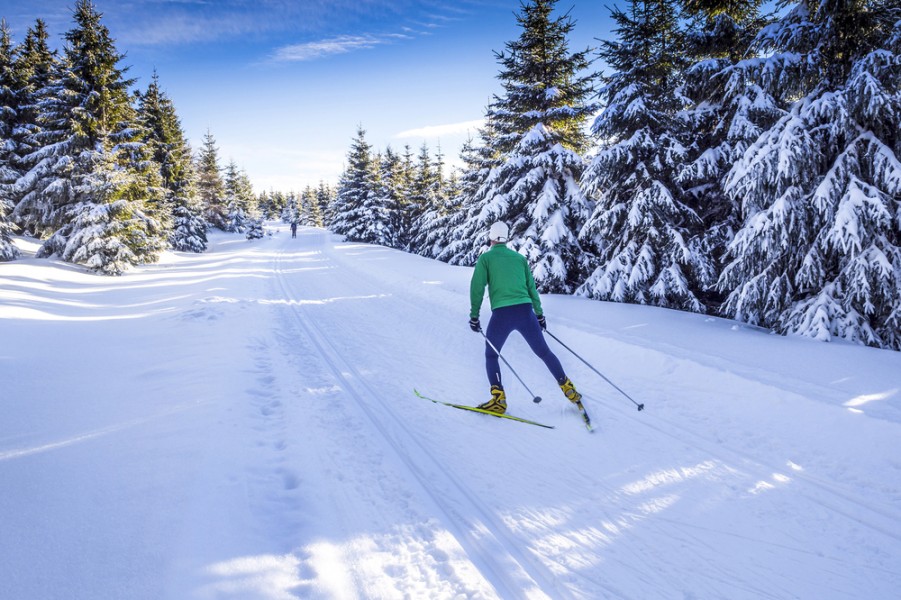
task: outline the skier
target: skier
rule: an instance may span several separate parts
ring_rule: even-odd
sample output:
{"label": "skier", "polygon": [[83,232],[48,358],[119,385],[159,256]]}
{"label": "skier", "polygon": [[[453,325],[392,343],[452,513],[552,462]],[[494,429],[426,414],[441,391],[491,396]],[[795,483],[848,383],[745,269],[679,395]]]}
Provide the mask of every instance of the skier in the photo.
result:
{"label": "skier", "polygon": [[292,220],[291,224],[291,228],[292,238],[296,238],[297,226],[297,222]]}
{"label": "skier", "polygon": [[565,373],[559,360],[549,347],[542,333],[546,328],[546,322],[532,273],[525,257],[506,247],[510,228],[503,222],[498,221],[491,226],[488,235],[491,248],[478,258],[471,281],[470,293],[471,299],[470,327],[475,332],[482,332],[479,317],[485,288],[487,284],[492,312],[485,335],[490,344],[486,342],[486,368],[490,386],[491,399],[477,407],[503,415],[506,411],[506,397],[501,381],[498,354],[512,330],[519,331],[535,354],[544,361],[566,397],[575,404],[581,400],[581,396]]}

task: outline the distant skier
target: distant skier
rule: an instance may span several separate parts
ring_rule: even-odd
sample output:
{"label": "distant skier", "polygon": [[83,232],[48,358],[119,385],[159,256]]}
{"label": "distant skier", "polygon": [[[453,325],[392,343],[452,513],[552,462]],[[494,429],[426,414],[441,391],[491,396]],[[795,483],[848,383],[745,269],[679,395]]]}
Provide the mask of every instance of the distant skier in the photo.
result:
{"label": "distant skier", "polygon": [[[581,396],[565,373],[559,360],[547,345],[542,332],[546,329],[546,322],[532,273],[525,257],[507,247],[509,228],[505,223],[498,221],[490,227],[488,236],[491,248],[479,257],[472,276],[470,292],[471,300],[470,327],[475,332],[482,332],[479,317],[485,288],[487,284],[492,312],[487,328],[486,337],[499,352],[513,330],[519,331],[535,354],[544,361],[566,397],[573,403],[580,402]],[[500,376],[499,356],[486,341],[486,368],[490,386],[491,399],[478,407],[483,409],[502,414],[506,412],[506,399]]]}
{"label": "distant skier", "polygon": [[297,222],[292,220],[291,224],[291,228],[292,238],[296,238],[297,228]]}

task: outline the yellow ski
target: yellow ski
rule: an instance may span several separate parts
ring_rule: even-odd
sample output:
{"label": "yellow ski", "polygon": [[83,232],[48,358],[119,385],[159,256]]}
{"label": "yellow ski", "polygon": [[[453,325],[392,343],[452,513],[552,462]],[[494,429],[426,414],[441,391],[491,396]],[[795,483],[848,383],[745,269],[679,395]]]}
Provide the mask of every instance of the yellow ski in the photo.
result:
{"label": "yellow ski", "polygon": [[463,410],[480,413],[492,416],[516,421],[546,428],[553,429],[555,426],[546,425],[538,422],[507,414],[500,414],[472,406],[451,403],[438,400],[424,396],[414,389],[414,392],[417,397],[439,404]]}

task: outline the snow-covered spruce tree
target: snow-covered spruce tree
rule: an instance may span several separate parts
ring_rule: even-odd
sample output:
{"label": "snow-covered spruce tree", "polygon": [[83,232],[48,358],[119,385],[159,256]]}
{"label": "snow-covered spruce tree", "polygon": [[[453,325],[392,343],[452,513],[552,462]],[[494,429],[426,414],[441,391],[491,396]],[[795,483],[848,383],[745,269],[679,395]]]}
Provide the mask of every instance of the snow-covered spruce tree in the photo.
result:
{"label": "snow-covered spruce tree", "polygon": [[207,249],[206,224],[202,216],[202,210],[195,186],[196,177],[190,148],[171,99],[160,89],[158,76],[155,72],[146,92],[138,97],[139,117],[143,131],[144,141],[151,150],[154,161],[159,165],[166,196],[166,203],[171,213],[168,223],[169,245],[177,251],[202,252]]}
{"label": "snow-covered spruce tree", "polygon": [[[685,70],[682,88],[677,92],[689,104],[680,114],[675,126],[680,127],[679,138],[688,151],[677,173],[676,181],[684,191],[684,201],[697,212],[703,223],[702,252],[711,258],[718,274],[726,248],[741,225],[740,204],[724,193],[723,184],[726,174],[752,143],[782,115],[775,99],[758,84],[762,62],[755,56],[746,55],[752,39],[766,22],[759,14],[760,0],[682,0],[688,23],[685,33],[685,52],[692,65]],[[712,287],[704,290],[704,301],[715,306],[723,300]]]}
{"label": "snow-covered spruce tree", "polygon": [[612,12],[619,41],[604,41],[599,54],[614,71],[603,78],[601,97],[605,108],[595,121],[592,129],[601,144],[582,180],[585,192],[598,201],[581,234],[581,241],[594,251],[599,263],[577,292],[596,299],[662,306],[700,312],[706,308],[698,296],[713,277],[709,259],[702,251],[699,240],[702,222],[697,213],[684,203],[679,186],[675,182],[676,170],[687,152],[674,134],[678,129],[675,120],[682,103],[676,93],[682,64],[676,20],[676,6],[673,0],[631,0],[628,13],[615,8]]}
{"label": "snow-covered spruce tree", "polygon": [[397,180],[394,184],[397,190],[397,204],[392,207],[391,215],[392,219],[390,228],[393,236],[392,247],[399,249],[408,250],[411,244],[414,233],[413,226],[414,212],[411,206],[414,193],[414,180],[416,176],[416,165],[414,159],[414,153],[410,145],[406,144],[400,156],[400,172]]}
{"label": "snow-covered spruce tree", "polygon": [[305,192],[305,200],[308,204],[307,209],[307,225],[314,227],[322,227],[324,221],[322,207],[319,201],[317,190],[311,186],[308,186],[309,192],[308,196]]}
{"label": "snow-covered spruce tree", "polygon": [[224,179],[226,219],[225,231],[235,233],[244,233],[247,219],[244,204],[237,194],[238,180],[238,166],[232,159],[225,168]]}
{"label": "snow-covered spruce tree", "polygon": [[[427,255],[433,258],[439,258],[445,253],[450,245],[456,243],[456,230],[462,223],[465,218],[466,214],[462,204],[462,177],[459,169],[452,169],[444,186],[442,205],[428,224],[428,230],[425,245],[431,252]],[[466,143],[461,152],[466,151]]]}
{"label": "snow-covered spruce tree", "polygon": [[260,239],[264,236],[263,222],[262,218],[251,218],[246,220],[245,225],[245,236],[247,240]]}
{"label": "snow-covered spruce tree", "polygon": [[261,212],[261,215],[264,221],[269,220],[278,219],[280,212],[275,203],[274,192],[270,191],[268,192],[264,190],[260,192],[257,198],[257,204]]}
{"label": "snow-covered spruce tree", "polygon": [[376,188],[377,172],[377,164],[373,160],[371,147],[365,139],[365,130],[360,126],[349,150],[347,158],[347,165],[340,179],[337,194],[330,208],[330,230],[338,234],[345,235],[351,241],[364,241],[368,234],[366,219],[368,215],[365,204]]}
{"label": "snow-covered spruce tree", "polygon": [[295,194],[292,192],[286,196],[284,206],[281,212],[281,219],[285,224],[297,223],[301,223],[301,218],[299,202]]}
{"label": "snow-covered spruce tree", "polygon": [[13,205],[13,188],[20,175],[17,168],[16,144],[12,134],[18,124],[21,87],[15,65],[13,44],[6,21],[2,20],[0,24],[0,261],[14,260],[20,254],[12,242],[11,235],[13,227],[8,215]]}
{"label": "snow-covered spruce tree", "polygon": [[155,261],[165,245],[165,232],[153,216],[163,202],[158,167],[149,158],[149,153],[137,137],[137,119],[128,91],[132,81],[125,78],[126,69],[119,66],[121,59],[107,28],[101,23],[102,16],[89,0],[78,0],[74,12],[75,27],[65,35],[66,47],[59,92],[54,103],[49,106],[50,122],[64,123],[65,136],[54,151],[59,160],[51,168],[56,180],[39,192],[52,206],[50,221],[57,228],[39,250],[37,256],[44,257],[56,254],[66,261],[85,265],[102,274],[119,274],[131,265]]}
{"label": "snow-covered spruce tree", "polygon": [[312,186],[306,184],[300,195],[299,203],[300,221],[301,224],[309,226],[313,224],[314,218],[314,211],[318,209],[315,192]]}
{"label": "snow-covered spruce tree", "polygon": [[435,258],[447,262],[457,261],[457,264],[472,264],[472,259],[477,259],[478,253],[474,251],[469,257],[469,251],[474,250],[473,239],[467,236],[466,224],[476,222],[471,216],[471,208],[476,191],[484,180],[487,173],[480,169],[480,154],[485,146],[478,147],[474,139],[470,136],[461,147],[460,156],[462,167],[453,173],[448,184],[447,199],[445,210],[432,224],[432,234],[438,248]]}
{"label": "snow-covered spruce tree", "polygon": [[231,160],[225,169],[224,190],[225,194],[226,220],[225,232],[244,233],[248,220],[257,218],[258,212],[251,184],[245,172],[236,165],[235,160]]}
{"label": "snow-covered spruce tree", "polygon": [[272,219],[274,214],[276,219],[277,217],[278,211],[273,209],[272,193],[264,190],[259,193],[256,200],[258,206],[261,212],[261,216],[264,221]]}
{"label": "snow-covered spruce tree", "polygon": [[401,158],[389,145],[378,158],[378,173],[375,190],[365,202],[368,211],[370,239],[365,240],[376,244],[392,247],[396,247],[398,235],[394,228],[396,221],[396,214],[403,204],[403,175]]}
{"label": "snow-covered spruce tree", "polygon": [[453,264],[469,266],[474,265],[480,254],[487,245],[487,229],[480,215],[485,198],[479,194],[488,190],[484,184],[494,169],[501,164],[501,154],[497,143],[489,106],[485,126],[479,130],[479,143],[470,140],[462,147],[460,155],[463,165],[459,180],[457,196],[454,202],[458,207],[454,217],[449,218],[447,229],[448,235],[438,259]]}
{"label": "snow-covered spruce tree", "polygon": [[381,176],[380,165],[384,162],[383,154],[376,153],[370,157],[369,170],[370,189],[361,195],[361,204],[352,213],[353,217],[349,220],[350,226],[346,233],[349,239],[370,243],[389,246],[393,238],[391,227],[391,196],[385,189]]}
{"label": "snow-covered spruce tree", "polygon": [[254,193],[253,186],[247,171],[243,167],[239,169],[236,185],[237,195],[241,200],[248,218],[257,219],[261,216],[261,208]]}
{"label": "snow-covered spruce tree", "polygon": [[8,216],[8,207],[4,202],[0,201],[0,261],[8,261],[13,260],[19,256],[19,252],[12,240],[12,224]]}
{"label": "snow-covered spruce tree", "polygon": [[[29,28],[23,42],[15,50],[15,77],[18,89],[16,126],[12,132],[17,160],[14,166],[23,173],[27,170],[23,157],[40,146],[34,135],[41,130],[38,124],[42,103],[49,91],[49,85],[57,70],[56,52],[50,50],[47,43],[48,35],[45,23],[39,18],[33,27]],[[20,195],[14,199],[17,203]]]}
{"label": "snow-covered spruce tree", "polygon": [[568,14],[553,18],[552,13],[557,0],[531,0],[521,5],[517,20],[522,30],[518,40],[506,43],[506,51],[496,54],[502,69],[498,76],[505,92],[493,99],[490,117],[496,130],[497,150],[502,162],[487,178],[478,194],[477,228],[483,233],[494,220],[505,220],[510,227],[511,246],[525,256],[532,267],[537,286],[543,292],[572,292],[584,276],[586,266],[577,236],[592,207],[577,184],[584,168],[582,154],[589,147],[584,125],[596,107],[587,100],[593,92],[590,80],[588,50],[573,53],[569,51],[567,38],[575,24]]}
{"label": "snow-covered spruce tree", "polygon": [[761,81],[788,106],[787,113],[750,147],[728,176],[725,191],[741,203],[744,224],[730,247],[719,285],[729,295],[722,311],[732,318],[826,341],[833,337],[901,351],[901,163],[897,157],[901,146],[901,16],[897,3],[866,0],[831,0],[796,4],[784,17],[761,31],[754,45],[759,54],[766,57]]}
{"label": "snow-covered spruce tree", "polygon": [[12,133],[16,144],[17,168],[21,174],[13,189],[13,211],[10,217],[25,234],[44,239],[53,232],[55,226],[51,223],[52,195],[43,192],[58,179],[54,173],[64,167],[61,163],[68,160],[66,156],[67,123],[65,111],[57,110],[61,103],[60,96],[63,92],[60,82],[62,71],[55,53],[48,48],[46,24],[38,19],[35,26],[29,29],[18,53],[16,65],[22,85],[18,127]]}
{"label": "snow-covered spruce tree", "polygon": [[319,219],[314,226],[321,227],[325,226],[328,208],[332,203],[336,194],[335,190],[329,185],[323,181],[320,181],[316,191],[316,201],[318,205]]}
{"label": "snow-covered spruce tree", "polygon": [[479,171],[477,167],[477,157],[479,150],[474,139],[470,136],[463,144],[460,151],[461,169],[449,191],[450,210],[434,224],[435,230],[441,238],[441,249],[436,258],[446,262],[458,261],[462,264],[470,264],[463,257],[473,245],[472,240],[465,236],[465,226],[470,214],[469,209],[476,191],[484,178],[479,178]]}
{"label": "snow-covered spruce tree", "polygon": [[270,191],[267,196],[268,200],[267,219],[277,219],[282,218],[283,211],[287,204],[287,197],[285,193],[280,191]]}
{"label": "snow-covered spruce tree", "polygon": [[446,194],[443,169],[443,156],[439,150],[433,161],[428,146],[424,143],[421,147],[418,161],[411,184],[407,207],[408,217],[411,221],[411,233],[407,248],[410,252],[433,257],[439,245],[432,240],[430,234],[434,221],[442,211],[446,201]]}
{"label": "snow-covered spruce tree", "polygon": [[203,145],[196,159],[197,185],[197,191],[200,199],[205,221],[208,225],[226,231],[228,226],[227,211],[225,196],[225,187],[219,162],[218,149],[213,133],[208,130],[204,136]]}

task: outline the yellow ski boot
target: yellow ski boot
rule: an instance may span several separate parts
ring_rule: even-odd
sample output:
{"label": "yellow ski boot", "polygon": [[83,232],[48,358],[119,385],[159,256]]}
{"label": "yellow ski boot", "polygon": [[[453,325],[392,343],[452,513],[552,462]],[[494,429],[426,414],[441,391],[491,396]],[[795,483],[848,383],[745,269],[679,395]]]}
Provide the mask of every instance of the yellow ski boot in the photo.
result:
{"label": "yellow ski boot", "polygon": [[573,403],[578,405],[580,403],[582,396],[575,388],[574,385],[568,377],[565,382],[559,386],[566,397]]}
{"label": "yellow ski boot", "polygon": [[499,414],[505,414],[507,405],[505,393],[502,387],[498,386],[491,386],[491,399],[488,401],[478,406],[477,408]]}

